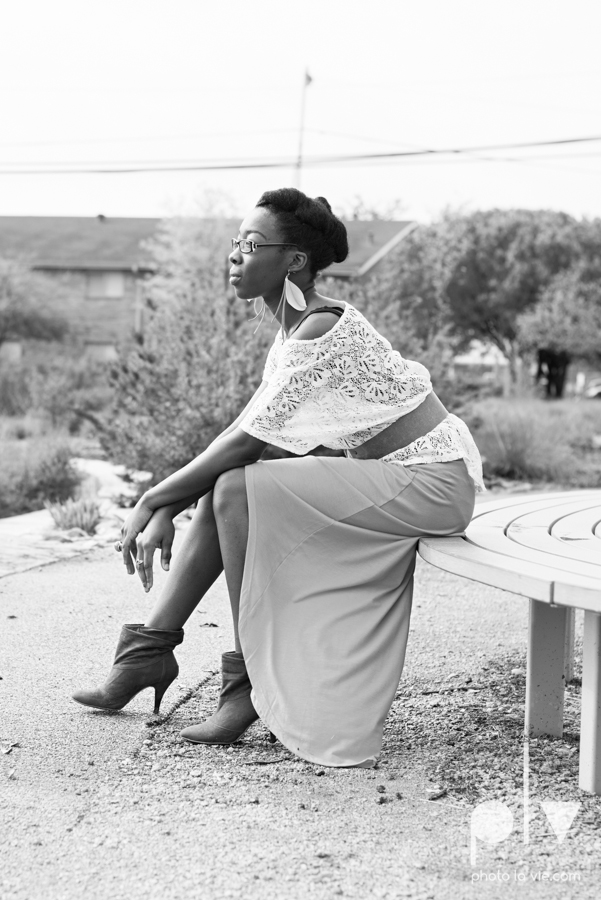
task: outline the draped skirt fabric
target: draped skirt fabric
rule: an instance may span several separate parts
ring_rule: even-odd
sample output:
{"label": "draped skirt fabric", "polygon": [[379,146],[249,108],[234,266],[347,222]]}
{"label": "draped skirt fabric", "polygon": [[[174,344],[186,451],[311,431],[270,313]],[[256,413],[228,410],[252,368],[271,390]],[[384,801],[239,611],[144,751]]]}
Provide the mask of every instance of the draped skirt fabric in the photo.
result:
{"label": "draped skirt fabric", "polygon": [[260,462],[245,468],[249,515],[249,533],[240,604],[240,639],[253,689],[252,700],[261,719],[288,749],[304,759],[326,766],[373,765],[381,747],[383,725],[400,680],[408,637],[417,542],[424,535],[447,535],[465,530],[474,507],[474,485],[462,460],[416,466],[402,466],[376,460],[311,457]]}

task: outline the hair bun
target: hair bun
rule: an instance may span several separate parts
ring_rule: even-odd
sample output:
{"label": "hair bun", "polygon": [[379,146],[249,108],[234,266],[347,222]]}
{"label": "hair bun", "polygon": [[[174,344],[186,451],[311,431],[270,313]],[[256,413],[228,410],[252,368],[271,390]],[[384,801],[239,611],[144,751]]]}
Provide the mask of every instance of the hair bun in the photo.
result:
{"label": "hair bun", "polygon": [[267,208],[277,217],[284,240],[299,247],[309,254],[311,261],[311,270],[313,274],[326,268],[333,262],[341,262],[348,256],[348,242],[345,225],[335,216],[327,199],[323,197],[310,198],[296,188],[285,188],[277,190],[265,192],[256,206]]}
{"label": "hair bun", "polygon": [[315,198],[315,201],[320,203],[325,206],[327,210],[331,213],[332,213],[332,208],[330,204],[326,198],[319,196]]}

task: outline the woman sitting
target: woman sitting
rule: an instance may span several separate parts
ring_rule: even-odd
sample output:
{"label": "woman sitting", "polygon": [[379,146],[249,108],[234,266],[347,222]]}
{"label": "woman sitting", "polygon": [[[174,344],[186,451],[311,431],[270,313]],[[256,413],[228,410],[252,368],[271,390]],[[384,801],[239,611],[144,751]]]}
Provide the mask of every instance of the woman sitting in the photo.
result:
{"label": "woman sitting", "polygon": [[[310,199],[294,188],[266,192],[240,226],[239,237],[232,241],[230,281],[239,299],[260,298],[282,325],[268,356],[261,386],[236,420],[198,457],[145,494],[127,519],[119,546],[129,573],[137,571],[147,591],[151,588],[154,551],[173,539],[173,516],[195,501],[199,501],[163,592],[144,625],[124,625],[112,672],[103,688],[73,695],[78,702],[101,709],[120,709],[143,687],[155,687],[155,710],[179,670],[172,649],[183,640],[183,625],[224,568],[234,621],[235,650],[223,655],[223,684],[217,712],[201,724],[183,730],[183,738],[198,743],[232,743],[259,717],[287,748],[307,760],[328,766],[372,766],[380,750],[383,726],[401,677],[408,635],[417,544],[422,535],[447,535],[465,530],[473,511],[475,489],[483,489],[479,454],[465,423],[449,414],[433,392],[428,371],[418,363],[405,360],[354,306],[321,295],[314,284],[318,272],[348,255],[346,230],[324,198]],[[309,457],[260,461],[267,443],[302,455],[321,445],[346,451],[346,457]]]}

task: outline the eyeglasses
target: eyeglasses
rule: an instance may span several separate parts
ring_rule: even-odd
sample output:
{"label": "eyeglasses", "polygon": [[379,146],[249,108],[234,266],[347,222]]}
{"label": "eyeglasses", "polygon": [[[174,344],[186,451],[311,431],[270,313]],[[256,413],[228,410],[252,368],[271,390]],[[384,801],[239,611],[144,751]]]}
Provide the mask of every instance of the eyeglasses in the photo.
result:
{"label": "eyeglasses", "polygon": [[273,246],[297,246],[286,242],[277,242],[259,243],[246,239],[231,239],[232,250],[238,249],[243,253],[253,253],[258,247]]}

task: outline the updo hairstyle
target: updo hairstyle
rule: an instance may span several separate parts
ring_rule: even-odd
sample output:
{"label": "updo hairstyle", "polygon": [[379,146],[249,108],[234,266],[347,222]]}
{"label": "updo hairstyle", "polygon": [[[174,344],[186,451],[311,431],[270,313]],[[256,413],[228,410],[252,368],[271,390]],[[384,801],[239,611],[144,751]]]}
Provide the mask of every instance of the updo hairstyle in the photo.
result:
{"label": "updo hairstyle", "polygon": [[308,255],[310,272],[314,276],[334,262],[342,262],[349,254],[346,228],[340,219],[335,216],[328,201],[322,197],[311,199],[295,188],[283,188],[263,193],[256,206],[268,209],[275,216],[280,227],[282,240],[293,244]]}

